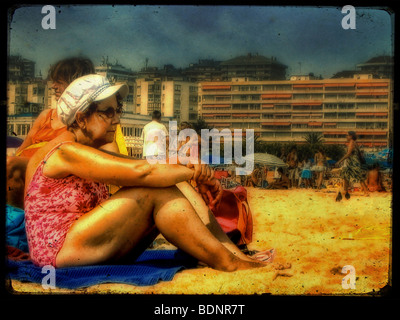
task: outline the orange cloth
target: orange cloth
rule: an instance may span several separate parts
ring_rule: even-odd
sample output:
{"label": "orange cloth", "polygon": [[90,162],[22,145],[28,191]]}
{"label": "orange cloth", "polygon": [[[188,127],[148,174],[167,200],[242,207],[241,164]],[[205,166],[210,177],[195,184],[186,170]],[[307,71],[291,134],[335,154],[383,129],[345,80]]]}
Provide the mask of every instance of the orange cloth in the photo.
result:
{"label": "orange cloth", "polygon": [[66,126],[57,129],[53,129],[51,126],[52,113],[56,111],[55,110],[51,110],[47,115],[45,120],[44,122],[38,131],[32,139],[32,144],[34,144],[45,141],[50,141],[58,136],[63,132],[67,130]]}
{"label": "orange cloth", "polygon": [[[50,110],[47,114],[45,120],[37,132],[32,138],[32,145],[26,148],[19,153],[18,156],[28,157],[32,157],[35,152],[41,147],[43,146],[43,142],[47,142],[50,141],[58,136],[62,133],[67,130],[66,126],[54,130],[51,126],[51,122],[52,114],[56,110]],[[34,145],[39,144],[36,146]]]}

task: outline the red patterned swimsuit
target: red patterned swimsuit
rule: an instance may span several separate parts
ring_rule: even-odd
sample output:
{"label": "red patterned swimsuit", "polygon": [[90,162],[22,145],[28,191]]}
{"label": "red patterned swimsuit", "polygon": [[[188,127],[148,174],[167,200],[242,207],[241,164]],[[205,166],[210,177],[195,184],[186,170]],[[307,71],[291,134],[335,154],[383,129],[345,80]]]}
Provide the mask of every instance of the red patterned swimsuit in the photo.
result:
{"label": "red patterned swimsuit", "polygon": [[47,160],[63,143],[60,143],[49,152],[37,168],[27,189],[25,200],[25,209],[26,229],[30,255],[33,263],[39,266],[50,265],[56,267],[56,257],[64,242],[67,233],[72,224],[81,216],[90,211],[109,197],[107,189],[104,184],[91,181],[72,175],[59,179],[50,178],[43,175],[43,167]]}

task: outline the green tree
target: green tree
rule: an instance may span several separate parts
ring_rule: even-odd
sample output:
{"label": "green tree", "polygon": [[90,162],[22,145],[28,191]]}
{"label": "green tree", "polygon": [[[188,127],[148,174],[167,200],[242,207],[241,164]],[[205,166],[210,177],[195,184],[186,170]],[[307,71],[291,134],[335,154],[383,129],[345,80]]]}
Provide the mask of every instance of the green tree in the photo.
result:
{"label": "green tree", "polygon": [[203,118],[198,118],[197,122],[193,123],[192,122],[193,128],[198,134],[201,134],[201,129],[210,129],[210,127]]}
{"label": "green tree", "polygon": [[318,132],[310,132],[304,135],[306,136],[302,137],[306,140],[307,143],[313,146],[317,145],[321,145],[324,141],[323,136],[323,134]]}

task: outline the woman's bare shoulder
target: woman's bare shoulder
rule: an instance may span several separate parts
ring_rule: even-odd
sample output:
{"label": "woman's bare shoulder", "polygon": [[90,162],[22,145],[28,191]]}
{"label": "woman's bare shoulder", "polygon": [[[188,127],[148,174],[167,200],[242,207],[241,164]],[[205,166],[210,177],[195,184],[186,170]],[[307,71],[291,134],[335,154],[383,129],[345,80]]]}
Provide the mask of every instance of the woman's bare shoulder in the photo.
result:
{"label": "woman's bare shoulder", "polygon": [[36,167],[40,161],[42,161],[51,150],[59,144],[64,143],[71,142],[71,143],[75,142],[74,135],[70,132],[66,131],[61,134],[54,139],[50,141],[37,151],[31,158],[28,164],[28,169],[27,167],[28,171],[30,167]]}

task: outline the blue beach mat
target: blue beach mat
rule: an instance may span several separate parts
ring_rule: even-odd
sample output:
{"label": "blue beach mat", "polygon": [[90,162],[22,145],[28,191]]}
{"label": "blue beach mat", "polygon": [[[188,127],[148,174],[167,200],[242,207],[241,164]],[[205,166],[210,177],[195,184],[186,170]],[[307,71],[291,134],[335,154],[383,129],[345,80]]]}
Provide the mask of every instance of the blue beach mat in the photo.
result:
{"label": "blue beach mat", "polygon": [[[121,283],[139,286],[146,286],[153,285],[161,281],[170,281],[178,271],[188,268],[192,268],[196,266],[197,261],[180,250],[146,250],[133,264],[127,265],[103,265],[61,268],[55,269],[55,286],[59,288],[75,289],[105,283]],[[9,278],[23,282],[30,282],[42,284],[43,279],[47,274],[47,272],[42,273],[42,268],[34,265],[30,260],[18,261],[7,259],[7,273]]]}

